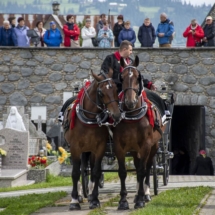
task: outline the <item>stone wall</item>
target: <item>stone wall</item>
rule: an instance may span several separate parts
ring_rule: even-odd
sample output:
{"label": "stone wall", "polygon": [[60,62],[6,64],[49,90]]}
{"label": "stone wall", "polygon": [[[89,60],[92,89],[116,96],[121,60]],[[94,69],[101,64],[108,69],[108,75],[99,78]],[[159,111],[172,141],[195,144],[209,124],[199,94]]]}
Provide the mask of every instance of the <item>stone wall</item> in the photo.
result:
{"label": "stone wall", "polygon": [[[43,48],[29,48],[25,49],[21,48],[0,48],[0,87],[1,91],[0,98],[0,116],[6,112],[6,107],[10,105],[25,105],[25,114],[31,114],[30,110],[31,106],[47,106],[47,123],[48,125],[55,120],[63,102],[63,92],[71,92],[75,81],[81,81],[90,76],[90,68],[99,73],[101,62],[107,54],[114,52],[114,49],[89,49],[79,48],[81,49],[63,49],[57,48],[53,49]],[[215,157],[215,126],[214,128],[215,107],[215,49],[204,48],[192,49],[134,49],[134,55],[139,55],[140,61],[139,68],[146,77],[154,81],[163,81],[167,82],[174,92],[177,94],[176,105],[201,105],[206,106],[206,145],[210,150],[210,156]]]}

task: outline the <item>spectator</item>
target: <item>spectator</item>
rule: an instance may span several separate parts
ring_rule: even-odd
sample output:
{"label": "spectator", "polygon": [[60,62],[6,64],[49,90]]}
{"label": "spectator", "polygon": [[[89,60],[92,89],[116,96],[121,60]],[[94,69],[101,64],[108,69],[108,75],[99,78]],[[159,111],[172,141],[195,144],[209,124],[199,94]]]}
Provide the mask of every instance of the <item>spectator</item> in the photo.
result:
{"label": "spectator", "polygon": [[27,31],[30,29],[26,26],[25,25],[24,19],[21,17],[19,17],[17,21],[18,21],[18,23],[17,27],[14,28],[14,31],[16,36],[17,42],[17,46],[22,47],[29,47],[30,43],[30,39],[27,35]]}
{"label": "spectator", "polygon": [[120,31],[118,39],[119,44],[121,44],[122,41],[126,40],[132,43],[133,48],[134,46],[135,41],[136,43],[136,35],[134,31],[130,26],[130,21],[126,21],[124,25],[126,27]]}
{"label": "spectator", "polygon": [[156,35],[158,38],[159,43],[159,47],[171,47],[171,43],[172,37],[174,33],[174,29],[173,22],[168,19],[166,14],[164,13],[163,12],[160,16],[160,21],[161,21],[158,25],[158,27],[156,31]]}
{"label": "spectator", "polygon": [[146,18],[144,21],[143,25],[139,28],[138,35],[138,39],[141,45],[141,47],[153,47],[153,45],[155,41],[156,37],[155,30],[149,18]]}
{"label": "spectator", "polygon": [[94,47],[92,41],[92,37],[93,39],[96,35],[96,32],[94,27],[91,27],[91,20],[88,18],[87,17],[85,24],[86,25],[82,28],[81,33],[83,41],[82,42],[82,47]]}
{"label": "spectator", "polygon": [[44,29],[43,26],[43,22],[42,21],[39,21],[36,23],[36,27],[34,29],[38,35],[40,39],[39,42],[39,44],[37,44],[37,47],[42,47],[46,46],[44,42],[44,39],[43,38],[46,31],[45,27]]}
{"label": "spectator", "polygon": [[102,28],[103,28],[104,22],[106,22],[106,15],[105,14],[101,14],[100,17],[100,19],[96,26],[96,29],[97,35]]}
{"label": "spectator", "polygon": [[206,154],[205,150],[201,150],[199,151],[199,155],[196,159],[194,168],[192,174],[197,175],[214,175],[214,170],[211,158],[206,156]]}
{"label": "spectator", "polygon": [[16,18],[14,17],[9,17],[8,20],[10,23],[11,28],[14,28],[16,25],[15,26],[16,22]]}
{"label": "spectator", "polygon": [[118,41],[118,37],[120,32],[124,27],[123,15],[119,15],[117,18],[118,22],[116,23],[115,24],[113,29],[113,33],[115,37],[114,39],[114,43],[115,47],[119,47],[120,45],[120,43]]}
{"label": "spectator", "polygon": [[100,30],[97,38],[99,42],[99,47],[104,48],[109,48],[111,47],[111,43],[113,40],[113,33],[111,29],[109,29],[108,24],[105,20],[103,23],[103,28]]}
{"label": "spectator", "polygon": [[64,46],[67,47],[71,47],[75,48],[76,47],[80,47],[79,40],[80,30],[78,26],[74,22],[74,16],[72,15],[67,15],[68,16],[66,18],[67,22],[63,27],[63,31],[65,36],[64,39]]}
{"label": "spectator", "polygon": [[188,39],[187,40],[186,46],[188,47],[192,47],[201,46],[201,38],[202,40],[204,36],[204,32],[200,25],[198,25],[196,19],[192,19],[194,20],[191,20],[191,25],[188,26],[183,34],[184,37]]}
{"label": "spectator", "polygon": [[3,27],[0,28],[0,46],[13,46],[17,45],[17,42],[16,37],[14,31],[14,29],[12,28],[10,28],[10,24],[9,21],[4,21],[3,23]]}
{"label": "spectator", "polygon": [[214,22],[211,16],[208,16],[206,19],[206,25],[204,27],[204,37],[202,41],[203,41],[203,45],[206,46],[215,46],[215,20]]}
{"label": "spectator", "polygon": [[44,43],[49,47],[60,47],[60,46],[62,42],[62,38],[61,33],[59,29],[57,29],[56,24],[54,21],[51,21],[50,24],[50,29],[45,32],[44,37]]}

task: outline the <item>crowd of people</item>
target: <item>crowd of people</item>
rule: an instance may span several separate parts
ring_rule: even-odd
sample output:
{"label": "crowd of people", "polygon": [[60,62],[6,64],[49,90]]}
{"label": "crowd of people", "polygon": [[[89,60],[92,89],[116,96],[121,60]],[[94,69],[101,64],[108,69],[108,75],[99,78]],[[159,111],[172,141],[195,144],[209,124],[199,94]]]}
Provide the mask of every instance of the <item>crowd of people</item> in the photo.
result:
{"label": "crowd of people", "polygon": [[[136,39],[138,39],[142,47],[153,47],[153,46],[157,37],[158,39],[159,47],[170,47],[175,34],[174,23],[169,19],[165,13],[160,14],[160,22],[156,30],[149,19],[150,18],[145,18],[143,24],[139,28],[137,37],[129,20],[125,21],[123,15],[119,15],[112,31],[105,14],[100,14],[100,19],[95,28],[91,26],[91,22],[90,18],[85,19],[85,25],[81,30],[75,22],[75,17],[72,15],[67,15],[66,19],[66,23],[63,27],[64,38],[62,37],[61,32],[54,21],[50,21],[50,29],[44,29],[42,21],[38,21],[34,29],[39,38],[36,46],[41,47],[58,47],[62,46],[69,47],[95,47],[97,46],[102,48],[119,47],[122,41],[126,40],[130,42],[134,48]],[[19,25],[15,26],[16,21],[14,16],[9,18],[10,19],[4,21],[3,25],[0,29],[0,46],[11,46],[28,47],[31,43],[31,38],[28,34],[29,29],[25,24],[23,17],[19,17],[17,21]],[[194,18],[186,29],[182,35],[187,39],[186,47],[215,46],[215,22],[210,15],[206,19],[206,23],[203,29]],[[80,46],[80,38],[82,38],[82,43]]]}

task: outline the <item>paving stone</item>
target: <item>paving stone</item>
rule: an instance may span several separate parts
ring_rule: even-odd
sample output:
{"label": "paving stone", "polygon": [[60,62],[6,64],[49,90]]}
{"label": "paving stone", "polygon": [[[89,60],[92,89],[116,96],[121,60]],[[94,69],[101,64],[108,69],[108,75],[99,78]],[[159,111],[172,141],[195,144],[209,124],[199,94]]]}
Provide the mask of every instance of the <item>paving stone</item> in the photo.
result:
{"label": "paving stone", "polygon": [[176,94],[176,99],[175,104],[178,105],[183,105],[183,95],[179,93],[180,94]]}
{"label": "paving stone", "polygon": [[53,64],[51,67],[52,70],[57,71],[61,71],[63,69],[63,65],[59,64]]}
{"label": "paving stone", "polygon": [[173,52],[171,51],[161,51],[161,55],[168,56],[174,55],[173,54]]}
{"label": "paving stone", "polygon": [[155,57],[153,61],[155,63],[159,63],[157,64],[162,63],[164,62],[164,58],[162,57]]}
{"label": "paving stone", "polygon": [[11,60],[11,56],[3,56],[4,63],[5,62],[10,62]]}
{"label": "paving stone", "polygon": [[176,83],[173,87],[174,90],[180,92],[185,92],[190,88],[188,86],[180,83]]}
{"label": "paving stone", "polygon": [[207,88],[207,92],[209,96],[215,96],[215,86],[214,86]]}
{"label": "paving stone", "polygon": [[193,86],[191,89],[192,92],[195,93],[200,93],[204,91],[204,88],[200,86],[196,85],[198,86]]}
{"label": "paving stone", "polygon": [[32,61],[27,61],[26,65],[31,66],[36,66],[37,64],[37,62],[30,60]]}
{"label": "paving stone", "polygon": [[50,76],[49,74],[49,80],[54,82],[62,80],[62,76],[61,73],[57,72],[54,73],[53,72]]}
{"label": "paving stone", "polygon": [[165,74],[164,80],[170,83],[171,82],[175,83],[178,79],[178,76],[174,74],[167,74],[166,76]]}
{"label": "paving stone", "polygon": [[177,65],[173,67],[173,71],[174,73],[183,74],[187,73],[188,71],[187,67],[184,65]]}
{"label": "paving stone", "polygon": [[66,88],[67,86],[67,84],[65,83],[58,83],[56,84],[55,85],[55,89],[58,90],[62,90]]}
{"label": "paving stone", "polygon": [[34,83],[38,83],[38,82],[42,81],[43,78],[40,76],[32,75],[34,76],[32,76],[29,78],[30,82]]}
{"label": "paving stone", "polygon": [[3,82],[5,80],[5,76],[1,75],[0,76],[0,82]]}
{"label": "paving stone", "polygon": [[153,73],[158,71],[158,70],[157,66],[152,63],[148,63],[146,66],[146,70]]}
{"label": "paving stone", "polygon": [[47,75],[49,71],[48,70],[46,67],[39,67],[41,66],[37,67],[34,72],[34,73],[39,76],[43,76]]}
{"label": "paving stone", "polygon": [[39,95],[35,95],[31,97],[30,100],[31,103],[40,103],[42,101],[42,97]]}
{"label": "paving stone", "polygon": [[183,98],[183,104],[186,105],[190,105],[191,103],[191,95],[184,95]]}
{"label": "paving stone", "polygon": [[162,64],[160,67],[160,69],[161,71],[166,73],[170,71],[170,65],[168,64]]}
{"label": "paving stone", "polygon": [[21,51],[20,53],[20,57],[24,59],[32,59],[33,56],[32,55],[30,52],[31,51]]}
{"label": "paving stone", "polygon": [[0,66],[0,69],[1,73],[6,73],[10,71],[8,66]]}
{"label": "paving stone", "polygon": [[189,65],[193,65],[199,63],[199,58],[195,57],[190,57],[189,59],[188,57],[187,64]]}
{"label": "paving stone", "polygon": [[200,53],[200,57],[203,58],[213,58],[213,54],[208,52],[205,52],[201,51]]}
{"label": "paving stone", "polygon": [[25,95],[29,96],[33,94],[34,90],[28,89],[30,90],[25,90],[24,93]]}
{"label": "paving stone", "polygon": [[21,80],[18,82],[17,89],[20,90],[28,88],[30,84],[30,81],[25,79],[24,79],[22,80]]}
{"label": "paving stone", "polygon": [[213,84],[215,84],[215,77],[211,76],[206,76],[208,77],[204,77],[200,79],[199,83],[206,86]]}
{"label": "paving stone", "polygon": [[14,59],[13,64],[19,66],[23,66],[24,65],[24,61],[20,60],[15,60]]}
{"label": "paving stone", "polygon": [[139,60],[141,62],[149,62],[150,60],[150,55],[146,52],[142,52],[138,54]]}
{"label": "paving stone", "polygon": [[208,71],[205,67],[199,66],[194,66],[192,70],[193,70],[193,72],[197,75],[204,75],[208,73]]}
{"label": "paving stone", "polygon": [[77,66],[72,64],[66,64],[64,67],[64,72],[71,73],[75,72],[77,68]]}
{"label": "paving stone", "polygon": [[27,105],[28,102],[25,96],[22,94],[18,92],[15,92],[9,96],[10,105],[23,106]]}
{"label": "paving stone", "polygon": [[61,97],[59,96],[50,96],[46,97],[45,101],[46,103],[57,104],[61,103]]}
{"label": "paving stone", "polygon": [[79,79],[87,78],[89,76],[89,72],[85,70],[80,70],[82,71],[78,71],[76,74],[76,78]]}
{"label": "paving stone", "polygon": [[40,93],[48,95],[49,94],[53,93],[54,91],[51,84],[49,83],[41,83],[43,84],[39,84],[35,86],[35,90]]}
{"label": "paving stone", "polygon": [[71,81],[74,80],[74,76],[72,75],[65,75],[64,79],[67,81]]}
{"label": "paving stone", "polygon": [[0,105],[5,105],[6,103],[7,97],[5,96],[0,95]]}
{"label": "paving stone", "polygon": [[198,100],[198,95],[195,94],[191,96],[191,103],[192,105],[196,105]]}
{"label": "paving stone", "polygon": [[34,58],[39,62],[43,62],[44,60],[44,58],[42,56],[38,55],[34,56]]}
{"label": "paving stone", "polygon": [[98,54],[99,59],[103,60],[107,57],[106,56],[111,54],[111,52],[105,51],[99,51]]}
{"label": "paving stone", "polygon": [[56,56],[56,51],[52,51],[54,50],[50,51],[47,51],[46,54],[50,56]]}
{"label": "paving stone", "polygon": [[167,61],[169,64],[179,64],[181,61],[182,60],[178,57],[171,57],[173,58],[168,58]]}
{"label": "paving stone", "polygon": [[86,52],[86,53],[81,54],[85,57],[83,58],[90,59],[95,59],[96,57],[95,53]]}
{"label": "paving stone", "polygon": [[14,84],[8,83],[2,83],[1,85],[1,89],[3,93],[9,93],[13,92],[15,88]]}
{"label": "paving stone", "polygon": [[210,59],[203,59],[202,63],[206,65],[214,65],[215,62],[214,59],[208,58]]}
{"label": "paving stone", "polygon": [[188,58],[189,57],[189,53],[187,52],[180,52],[178,56],[182,58]]}
{"label": "paving stone", "polygon": [[83,61],[80,63],[80,67],[84,69],[90,69],[91,65],[92,64],[88,61]]}
{"label": "paving stone", "polygon": [[20,75],[16,74],[9,74],[8,76],[8,80],[11,81],[16,81],[20,79]]}
{"label": "paving stone", "polygon": [[[144,69],[145,69],[143,64],[139,64],[137,68],[139,71],[144,71]],[[100,67],[99,68],[100,70]]]}
{"label": "paving stone", "polygon": [[211,69],[211,71],[214,75],[215,73],[215,67],[214,65]]}
{"label": "paving stone", "polygon": [[211,108],[215,108],[215,98],[211,98],[209,105]]}
{"label": "paving stone", "polygon": [[58,61],[62,62],[64,62],[62,63],[67,62],[67,57],[66,57],[62,55],[58,57]]}
{"label": "paving stone", "polygon": [[18,66],[14,66],[11,68],[11,72],[20,72],[20,67]]}
{"label": "paving stone", "polygon": [[208,100],[207,96],[202,95],[201,94],[198,98],[197,104],[200,105],[206,105]]}
{"label": "paving stone", "polygon": [[28,68],[24,67],[22,68],[21,69],[21,73],[23,77],[27,77],[32,75],[33,71],[31,68]]}
{"label": "paving stone", "polygon": [[81,61],[81,57],[77,56],[73,56],[72,58],[71,56],[71,62],[73,63],[77,63]]}
{"label": "paving stone", "polygon": [[195,84],[197,80],[196,79],[194,76],[190,75],[184,75],[182,79],[183,81],[184,82],[190,84]]}
{"label": "paving stone", "polygon": [[55,59],[49,58],[45,58],[44,63],[45,65],[49,65],[53,64],[54,60]]}

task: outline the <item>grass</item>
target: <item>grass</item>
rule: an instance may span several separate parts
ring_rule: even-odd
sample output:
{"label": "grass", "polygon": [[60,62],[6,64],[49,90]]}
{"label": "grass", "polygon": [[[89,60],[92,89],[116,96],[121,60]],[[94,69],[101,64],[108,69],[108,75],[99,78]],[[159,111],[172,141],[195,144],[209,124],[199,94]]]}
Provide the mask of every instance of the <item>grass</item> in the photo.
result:
{"label": "grass", "polygon": [[0,215],[28,215],[34,212],[43,207],[50,206],[54,205],[55,201],[62,198],[66,196],[68,194],[65,192],[54,192],[56,193],[36,194],[32,194],[18,197],[6,198],[2,198],[0,202],[0,208],[6,208],[6,209],[0,212]]}
{"label": "grass", "polygon": [[192,215],[195,210],[198,206],[205,195],[209,193],[209,192],[213,189],[209,187],[205,187],[201,186],[202,187],[195,187],[189,188],[189,187],[177,189],[169,190],[165,192],[163,192],[157,196],[153,198],[153,200],[149,203],[148,203],[144,209],[140,209],[131,213],[131,215],[154,215],[152,214],[161,215]]}
{"label": "grass", "polygon": [[72,186],[72,182],[71,177],[67,177],[57,176],[47,175],[47,178],[45,182],[35,184],[27,186],[10,187],[6,188],[0,188],[0,192],[7,192],[11,191],[26,190],[33,189],[48,188],[52,187],[67,186]]}
{"label": "grass", "polygon": [[104,178],[105,182],[109,182],[118,180],[119,179],[118,172],[107,172],[104,174]]}

